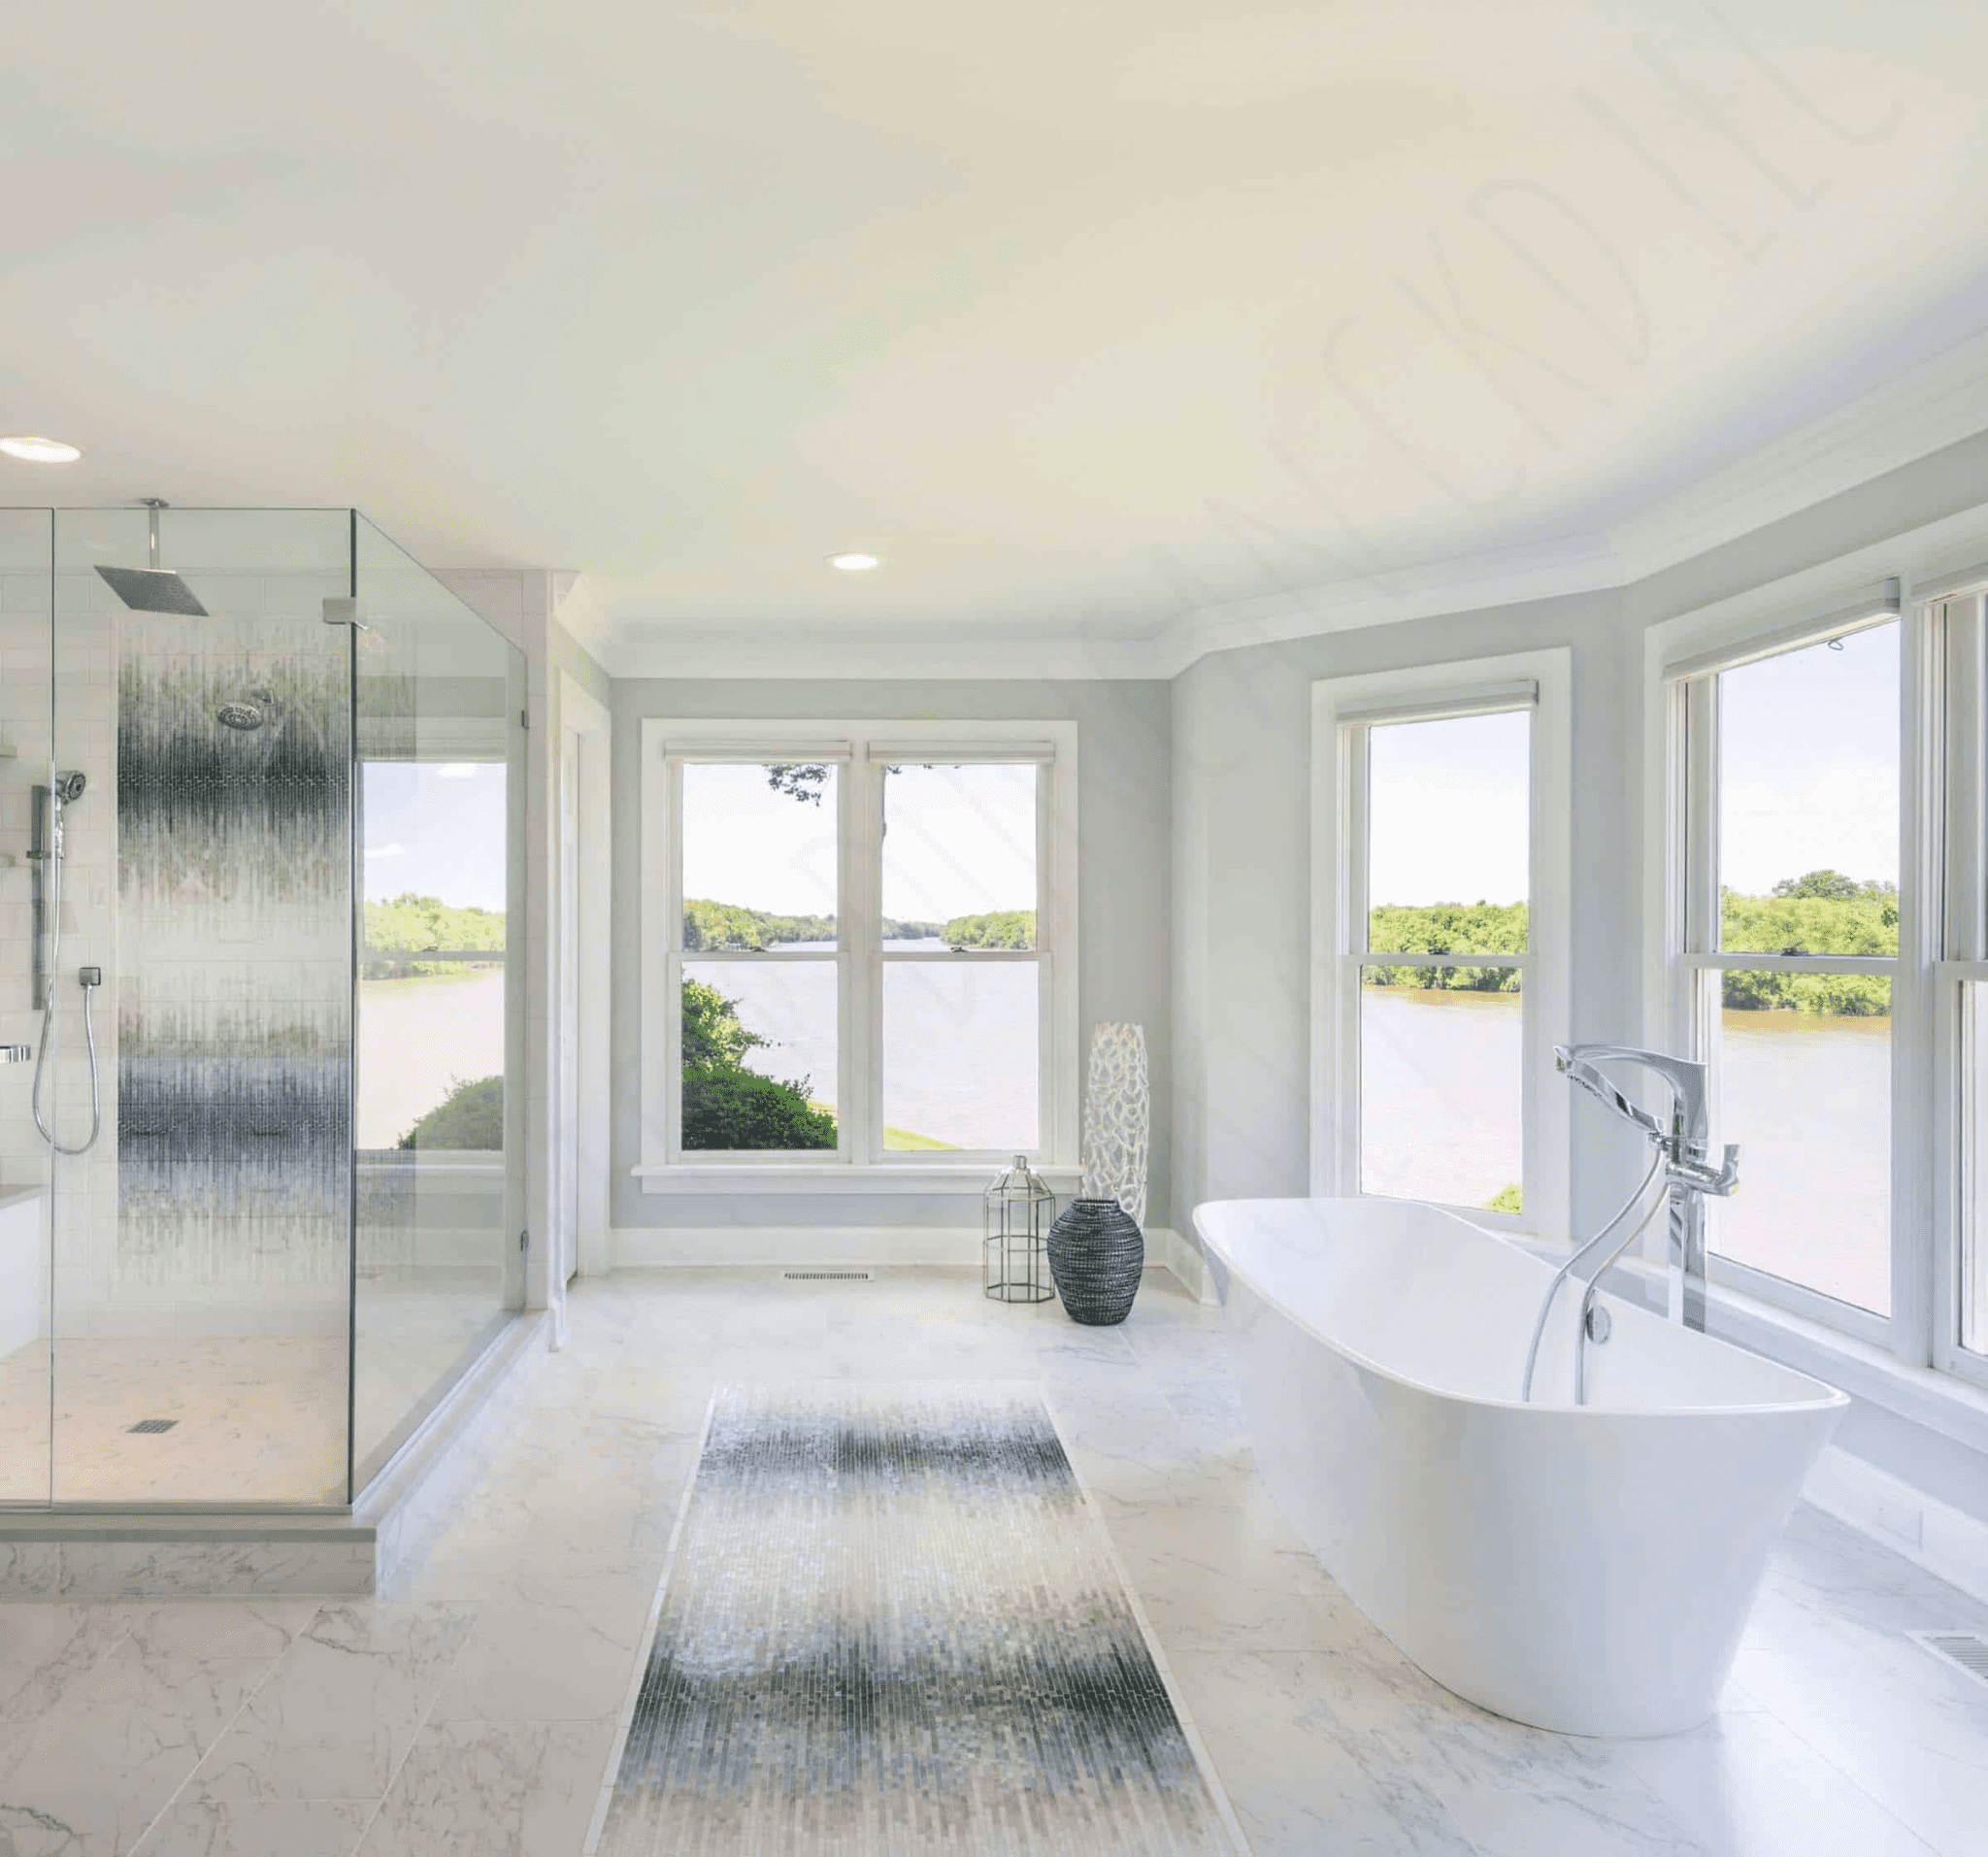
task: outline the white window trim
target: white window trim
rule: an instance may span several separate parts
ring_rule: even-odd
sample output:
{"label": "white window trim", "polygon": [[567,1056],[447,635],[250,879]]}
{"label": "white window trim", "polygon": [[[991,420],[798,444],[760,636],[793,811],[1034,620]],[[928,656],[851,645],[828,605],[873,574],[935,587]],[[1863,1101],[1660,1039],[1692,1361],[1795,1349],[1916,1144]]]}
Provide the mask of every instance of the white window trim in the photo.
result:
{"label": "white window trim", "polygon": [[[1960,1342],[1967,1214],[1965,1171],[1988,1165],[1988,1157],[1968,1152],[1966,984],[1988,982],[1988,767],[1984,767],[1984,686],[1988,680],[1988,573],[1974,582],[1927,601],[1939,649],[1946,733],[1938,746],[1941,784],[1934,816],[1943,836],[1942,938],[1933,969],[1931,1045],[1933,1108],[1930,1212],[1933,1234],[1928,1303],[1927,1363],[1935,1370],[1988,1389],[1988,1356],[1965,1349]],[[1988,1039],[1988,1024],[1976,1022],[1974,1040]]]}
{"label": "white window trim", "polygon": [[[1925,939],[1927,868],[1911,847],[1925,810],[1915,796],[1912,771],[1923,751],[1924,721],[1915,713],[1925,638],[1913,614],[1904,611],[1896,581],[1853,589],[1813,613],[1744,628],[1738,635],[1671,655],[1662,666],[1666,809],[1661,905],[1665,923],[1664,1032],[1658,1048],[1702,1057],[1716,1029],[1711,1020],[1712,976],[1726,971],[1861,972],[1886,975],[1892,979],[1893,1232],[1902,1231],[1902,1183],[1911,1177],[1924,1137],[1923,1123],[1908,1124],[1899,1106],[1918,1045],[1921,962],[1912,953]],[[1717,841],[1717,679],[1723,673],[1890,620],[1900,623],[1900,778],[1902,801],[1900,951],[1898,957],[1799,956],[1719,952]],[[1909,1282],[1909,1245],[1892,1244],[1891,1316],[1870,1311],[1716,1252],[1721,1205],[1711,1205],[1708,1280],[1876,1346],[1890,1346],[1893,1321],[1919,1290]],[[1711,1078],[1715,1117],[1718,1077]]]}
{"label": "white window trim", "polygon": [[[880,1040],[882,946],[866,928],[878,906],[880,801],[874,791],[883,760],[920,749],[964,760],[1037,759],[1044,763],[1038,843],[1040,959],[1047,980],[1042,991],[1042,1146],[1034,1157],[1052,1189],[1067,1193],[1078,1179],[1080,1072],[1078,941],[1078,724],[1044,720],[850,721],[644,717],[641,732],[641,1061],[642,1158],[631,1170],[646,1194],[864,1193],[931,1195],[980,1191],[1000,1155],[940,1151],[877,1158],[859,1148],[868,1131],[880,1143]],[[674,1144],[678,1067],[672,996],[672,923],[680,920],[679,861],[675,841],[679,757],[728,755],[753,759],[837,759],[848,772],[839,785],[844,946],[833,958],[842,969],[838,1101],[867,1107],[845,1125],[854,1132],[833,1158],[685,1157]]]}
{"label": "white window trim", "polygon": [[[1923,672],[1918,656],[1938,628],[1924,619],[1925,609],[1988,581],[1988,512],[1976,509],[1924,526],[1645,628],[1641,683],[1644,1041],[1657,1048],[1680,1049],[1675,964],[1680,772],[1673,748],[1673,667],[1768,639],[1792,642],[1799,629],[1894,588],[1906,622],[1901,684],[1904,848],[1925,901],[1909,938],[1902,901],[1901,965],[1894,988],[1893,1154],[1894,1307],[1881,1343],[1872,1344],[1864,1326],[1809,1319],[1815,1304],[1839,1316],[1843,1306],[1823,1298],[1777,1295],[1771,1305],[1730,1280],[1708,1288],[1712,1327],[1777,1360],[1826,1375],[1833,1356],[1838,1379],[1877,1403],[1925,1424],[1929,1404],[1951,1406],[1949,1436],[1978,1433],[1983,1374],[1979,1357],[1964,1356],[1941,1326],[1952,1317],[1959,1264],[1954,1063],[1958,980],[1971,977],[1971,964],[1938,961],[1941,875],[1938,826],[1954,777],[1934,705],[1940,680]],[[1932,1235],[1902,1270],[1899,1236],[1916,1229]],[[1901,1057],[1901,1000],[1914,1017],[1910,1053]],[[1871,1373],[1873,1357],[1893,1362],[1893,1374]],[[1980,792],[1980,769],[1968,775]],[[1888,1391],[1891,1378],[1910,1394]],[[1651,1258],[1661,1239],[1645,1243]]]}
{"label": "white window trim", "polygon": [[1529,682],[1535,687],[1532,755],[1531,879],[1522,1100],[1524,1213],[1516,1219],[1475,1209],[1459,1209],[1477,1223],[1564,1243],[1568,1236],[1570,1186],[1570,1103],[1553,1066],[1552,1045],[1571,1038],[1572,818],[1571,650],[1552,648],[1314,681],[1312,700],[1311,837],[1312,841],[1310,1191],[1321,1198],[1359,1193],[1359,1067],[1356,930],[1363,947],[1365,902],[1351,865],[1365,835],[1354,831],[1354,812],[1365,807],[1364,781],[1352,766],[1344,720],[1350,712],[1371,722],[1382,712],[1442,714],[1509,706],[1513,686]]}

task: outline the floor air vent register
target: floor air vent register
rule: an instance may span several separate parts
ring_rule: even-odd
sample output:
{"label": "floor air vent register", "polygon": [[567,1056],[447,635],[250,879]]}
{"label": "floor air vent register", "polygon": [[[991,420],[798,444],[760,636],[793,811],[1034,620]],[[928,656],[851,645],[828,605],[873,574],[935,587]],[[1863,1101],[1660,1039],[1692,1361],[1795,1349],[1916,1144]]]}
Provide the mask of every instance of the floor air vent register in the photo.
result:
{"label": "floor air vent register", "polygon": [[1988,1640],[1976,1634],[1949,1632],[1913,1632],[1908,1635],[1926,1650],[1962,1671],[1983,1685],[1988,1685]]}
{"label": "floor air vent register", "polygon": [[128,1429],[131,1434],[158,1434],[168,1431],[176,1426],[177,1420],[162,1418],[149,1418],[140,1421]]}
{"label": "floor air vent register", "polygon": [[782,1274],[785,1280],[853,1280],[870,1281],[870,1274],[866,1271],[787,1271]]}

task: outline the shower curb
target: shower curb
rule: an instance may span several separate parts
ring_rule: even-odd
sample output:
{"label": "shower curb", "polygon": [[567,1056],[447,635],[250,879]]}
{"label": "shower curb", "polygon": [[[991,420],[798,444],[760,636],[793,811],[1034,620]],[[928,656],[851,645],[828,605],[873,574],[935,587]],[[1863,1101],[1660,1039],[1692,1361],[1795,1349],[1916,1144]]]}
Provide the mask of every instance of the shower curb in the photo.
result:
{"label": "shower curb", "polygon": [[130,1508],[60,1510],[21,1509],[0,1511],[0,1601],[365,1596],[374,1594],[481,1468],[493,1441],[486,1421],[491,1399],[547,1331],[547,1312],[530,1310],[502,1332],[349,1509]]}

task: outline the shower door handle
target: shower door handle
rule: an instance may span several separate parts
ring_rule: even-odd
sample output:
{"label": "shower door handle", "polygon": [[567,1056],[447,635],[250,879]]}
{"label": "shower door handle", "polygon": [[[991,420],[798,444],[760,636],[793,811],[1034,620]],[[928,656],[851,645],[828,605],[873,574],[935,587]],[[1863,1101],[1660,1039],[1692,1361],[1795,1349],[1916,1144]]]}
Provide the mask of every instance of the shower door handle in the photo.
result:
{"label": "shower door handle", "polygon": [[357,617],[357,599],[348,596],[325,596],[322,601],[322,622],[329,626],[348,626],[357,631],[369,631],[371,627]]}

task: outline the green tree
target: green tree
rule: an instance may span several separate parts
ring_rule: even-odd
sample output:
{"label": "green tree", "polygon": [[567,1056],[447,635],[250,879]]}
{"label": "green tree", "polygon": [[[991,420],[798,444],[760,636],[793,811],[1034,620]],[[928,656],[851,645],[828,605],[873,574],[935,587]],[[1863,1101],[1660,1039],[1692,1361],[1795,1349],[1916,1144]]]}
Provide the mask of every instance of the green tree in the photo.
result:
{"label": "green tree", "polygon": [[1016,910],[951,918],[939,930],[939,935],[949,946],[1028,949],[1036,947],[1037,914],[1034,910]]}
{"label": "green tree", "polygon": [[484,964],[455,960],[422,960],[422,954],[446,950],[455,954],[488,951],[492,965],[504,957],[507,929],[505,913],[475,908],[448,905],[432,896],[406,891],[394,898],[364,904],[365,945],[361,971],[368,979],[462,972]]}
{"label": "green tree", "polygon": [[1807,873],[1797,879],[1780,879],[1772,886],[1772,896],[1778,898],[1812,898],[1830,900],[1851,900],[1864,893],[1866,886],[1833,869],[1825,868]]}
{"label": "green tree", "polygon": [[686,979],[682,991],[682,1146],[689,1151],[743,1149],[788,1150],[835,1148],[838,1128],[833,1114],[811,1106],[809,1078],[775,1079],[745,1067],[746,1054],[771,1043],[743,1024],[736,1002],[706,983]]}

